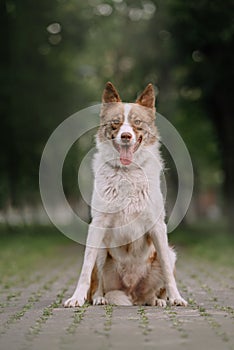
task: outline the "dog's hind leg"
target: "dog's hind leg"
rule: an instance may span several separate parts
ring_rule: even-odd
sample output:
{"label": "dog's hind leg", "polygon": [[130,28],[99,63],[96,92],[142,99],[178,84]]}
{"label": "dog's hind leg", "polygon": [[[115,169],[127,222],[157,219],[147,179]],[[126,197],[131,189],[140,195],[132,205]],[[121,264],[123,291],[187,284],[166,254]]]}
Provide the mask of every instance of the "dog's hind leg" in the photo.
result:
{"label": "dog's hind leg", "polygon": [[105,299],[107,300],[108,304],[112,304],[120,306],[129,306],[133,305],[131,298],[128,296],[127,296],[125,292],[120,290],[112,290],[114,291],[110,291],[105,294]]}

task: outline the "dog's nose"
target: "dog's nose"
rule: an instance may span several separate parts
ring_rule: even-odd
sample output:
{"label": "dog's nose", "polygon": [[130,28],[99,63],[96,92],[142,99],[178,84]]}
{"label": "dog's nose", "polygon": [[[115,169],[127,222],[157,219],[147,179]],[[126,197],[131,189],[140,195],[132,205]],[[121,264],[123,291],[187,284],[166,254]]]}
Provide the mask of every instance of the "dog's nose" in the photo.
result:
{"label": "dog's nose", "polygon": [[132,137],[131,133],[127,132],[125,132],[121,134],[121,141],[125,143],[131,142],[130,141]]}

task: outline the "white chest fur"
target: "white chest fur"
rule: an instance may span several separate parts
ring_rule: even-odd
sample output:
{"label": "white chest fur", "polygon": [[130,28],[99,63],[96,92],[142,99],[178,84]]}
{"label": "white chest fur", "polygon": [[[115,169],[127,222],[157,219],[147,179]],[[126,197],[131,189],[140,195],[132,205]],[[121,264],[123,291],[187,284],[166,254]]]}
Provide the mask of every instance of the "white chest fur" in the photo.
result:
{"label": "white chest fur", "polygon": [[[92,202],[92,218],[101,217],[101,224],[103,228],[108,228],[106,244],[110,247],[120,246],[126,244],[142,237],[154,224],[158,220],[159,216],[164,215],[164,203],[160,188],[160,177],[162,166],[160,156],[156,147],[151,151],[142,151],[137,160],[128,167],[124,167],[117,164],[115,158],[109,158],[111,161],[103,157],[104,151],[98,152],[95,156],[93,165],[95,178]],[[108,148],[106,144],[104,149]]]}
{"label": "white chest fur", "polygon": [[[149,196],[149,182],[146,175],[142,169],[131,165],[131,170],[127,168],[119,167],[112,168],[108,163],[103,165],[97,174],[96,174],[94,186],[94,206],[100,209],[106,213],[111,213],[115,214],[120,213],[123,215],[133,215],[141,212],[145,210]],[[99,204],[95,204],[96,201]]]}

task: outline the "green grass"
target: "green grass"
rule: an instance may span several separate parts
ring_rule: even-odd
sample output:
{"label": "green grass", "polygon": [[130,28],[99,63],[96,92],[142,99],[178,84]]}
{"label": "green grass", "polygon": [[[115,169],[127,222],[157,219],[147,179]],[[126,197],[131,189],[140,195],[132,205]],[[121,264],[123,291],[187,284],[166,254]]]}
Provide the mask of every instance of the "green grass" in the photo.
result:
{"label": "green grass", "polygon": [[105,320],[104,327],[105,331],[109,332],[111,330],[112,322],[113,309],[113,305],[109,304],[104,307],[105,311]]}
{"label": "green grass", "polygon": [[[39,273],[44,269],[51,265],[53,261],[59,261],[62,251],[65,246],[75,244],[52,226],[45,227],[43,226],[36,226],[6,227],[0,226],[0,252],[1,260],[0,269],[1,283],[4,288],[10,287],[11,280],[20,281],[27,280],[30,273],[34,274],[35,279],[35,271]],[[197,257],[201,260],[210,261],[215,264],[234,267],[234,256],[233,252],[234,240],[234,236],[228,234],[224,225],[218,224],[213,225],[209,224],[200,223],[191,227],[180,227],[175,231],[169,235],[169,242],[176,247],[176,250],[188,257],[196,258]]]}
{"label": "green grass", "polygon": [[172,233],[169,234],[169,238],[170,244],[175,245],[176,249],[181,251],[186,255],[193,257],[199,257],[199,259],[206,260],[218,265],[222,265],[232,267],[234,267],[234,256],[233,252],[234,242],[234,231],[232,235],[229,233],[224,224],[220,223],[213,224],[209,223],[201,222],[200,223],[192,226],[184,227],[180,227]]}
{"label": "green grass", "polygon": [[148,319],[146,311],[144,307],[142,306],[141,305],[138,309],[137,314],[138,314],[140,318],[139,319],[139,326],[142,328],[143,332],[144,335],[148,335],[148,334],[151,330],[151,328],[149,326],[149,319]]}
{"label": "green grass", "polygon": [[29,226],[13,227],[1,227],[0,228],[0,250],[1,262],[0,267],[1,283],[5,289],[7,287],[9,282],[15,276],[16,282],[28,278],[29,273],[48,267],[51,263],[51,256],[59,258],[61,249],[72,242],[61,233],[53,227],[34,226],[30,227]]}
{"label": "green grass", "polygon": [[89,306],[88,302],[87,304],[86,302],[83,306],[75,310],[73,314],[73,318],[72,322],[69,326],[66,331],[70,334],[74,334],[76,331],[77,327],[81,322],[87,309]]}

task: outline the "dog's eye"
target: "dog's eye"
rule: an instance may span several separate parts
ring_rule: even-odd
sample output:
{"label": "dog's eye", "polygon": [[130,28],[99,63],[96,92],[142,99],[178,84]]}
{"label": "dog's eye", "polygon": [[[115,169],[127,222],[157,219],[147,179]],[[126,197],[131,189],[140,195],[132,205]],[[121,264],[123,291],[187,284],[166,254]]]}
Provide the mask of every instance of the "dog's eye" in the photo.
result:
{"label": "dog's eye", "polygon": [[140,119],[136,119],[134,122],[135,125],[139,126],[141,124],[141,120]]}
{"label": "dog's eye", "polygon": [[121,122],[117,119],[113,119],[115,120],[112,120],[112,123],[115,125],[117,125]]}

